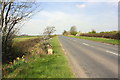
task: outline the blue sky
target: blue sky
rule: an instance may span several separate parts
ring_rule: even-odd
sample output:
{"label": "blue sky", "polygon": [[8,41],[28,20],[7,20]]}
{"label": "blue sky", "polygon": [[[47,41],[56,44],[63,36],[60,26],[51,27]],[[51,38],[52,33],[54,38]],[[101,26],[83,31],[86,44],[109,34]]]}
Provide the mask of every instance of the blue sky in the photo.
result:
{"label": "blue sky", "polygon": [[97,31],[97,32],[104,31],[118,30],[118,7],[117,2],[40,2],[37,4],[40,4],[40,7],[42,10],[34,16],[33,16],[31,20],[26,23],[22,28],[20,32],[22,34],[26,34],[35,35],[42,34],[45,27],[50,26],[55,26],[56,28],[56,34],[60,34],[65,30],[69,30],[71,26],[76,26],[78,31],[84,32],[88,32],[92,30],[93,29]]}

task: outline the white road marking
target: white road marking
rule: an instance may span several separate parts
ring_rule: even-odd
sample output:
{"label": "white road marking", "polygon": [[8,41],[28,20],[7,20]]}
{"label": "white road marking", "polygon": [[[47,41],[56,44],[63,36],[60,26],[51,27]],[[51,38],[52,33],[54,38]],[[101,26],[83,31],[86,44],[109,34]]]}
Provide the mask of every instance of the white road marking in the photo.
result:
{"label": "white road marking", "polygon": [[107,52],[118,56],[118,54],[110,51],[105,51]]}
{"label": "white road marking", "polygon": [[[106,50],[105,52],[113,54],[117,56],[118,56],[118,54],[111,51]],[[83,43],[84,45],[89,46],[95,48],[95,46],[92,46],[86,43]],[[99,49],[99,48],[98,47],[98,49]],[[101,49],[101,48],[100,47],[100,49]]]}
{"label": "white road marking", "polygon": [[89,44],[83,43],[85,45],[89,46]]}
{"label": "white road marking", "polygon": [[82,43],[87,46],[95,48],[94,47],[96,46],[92,46],[86,43]]}

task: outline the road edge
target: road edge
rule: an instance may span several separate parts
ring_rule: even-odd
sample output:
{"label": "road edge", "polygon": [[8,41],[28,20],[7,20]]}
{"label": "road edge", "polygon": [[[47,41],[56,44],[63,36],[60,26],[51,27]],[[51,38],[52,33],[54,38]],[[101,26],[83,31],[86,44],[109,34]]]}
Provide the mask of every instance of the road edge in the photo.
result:
{"label": "road edge", "polygon": [[[78,78],[88,78],[88,77],[85,73],[85,71],[81,68],[80,67],[78,71],[77,66],[81,67],[76,63],[76,62],[72,56],[68,55],[69,53],[69,51],[64,49],[62,43],[61,45],[60,39],[59,41],[61,47],[64,52],[64,54],[67,60],[70,67],[70,68],[77,79]],[[59,39],[59,37],[57,38]]]}

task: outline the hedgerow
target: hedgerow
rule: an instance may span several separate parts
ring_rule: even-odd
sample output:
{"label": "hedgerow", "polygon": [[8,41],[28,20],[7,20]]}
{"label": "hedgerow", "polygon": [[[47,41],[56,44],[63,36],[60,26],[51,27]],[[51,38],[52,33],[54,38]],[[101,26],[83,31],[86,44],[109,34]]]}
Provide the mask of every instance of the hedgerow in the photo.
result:
{"label": "hedgerow", "polygon": [[92,37],[98,37],[107,38],[120,40],[120,31],[116,32],[115,31],[113,32],[107,32],[95,33],[81,33],[80,37],[81,36]]}

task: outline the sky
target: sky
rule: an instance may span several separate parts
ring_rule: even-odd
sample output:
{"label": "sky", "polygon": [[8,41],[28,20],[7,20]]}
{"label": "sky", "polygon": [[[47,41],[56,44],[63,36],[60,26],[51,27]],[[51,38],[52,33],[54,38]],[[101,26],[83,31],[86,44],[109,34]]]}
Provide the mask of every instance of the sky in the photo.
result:
{"label": "sky", "polygon": [[113,2],[98,2],[93,1],[89,2],[90,1],[78,2],[38,2],[38,4],[40,4],[41,11],[39,12],[31,18],[28,22],[23,25],[20,31],[20,34],[37,35],[42,35],[42,34],[44,30],[47,26],[54,26],[56,30],[55,34],[60,34],[65,30],[69,31],[71,26],[76,26],[77,30],[77,31],[84,32],[88,32],[92,30],[93,29],[97,31],[97,32],[106,31],[118,30],[118,2],[114,2],[116,0],[113,0]]}

